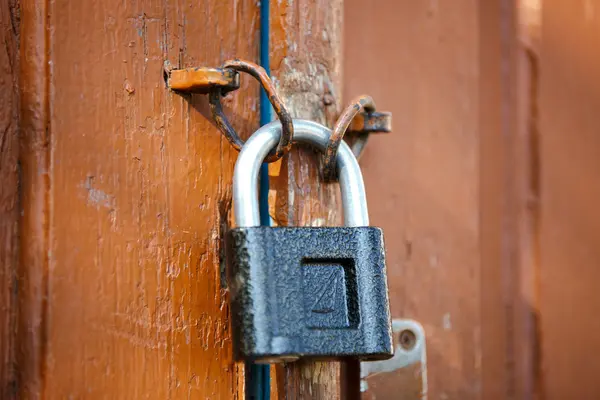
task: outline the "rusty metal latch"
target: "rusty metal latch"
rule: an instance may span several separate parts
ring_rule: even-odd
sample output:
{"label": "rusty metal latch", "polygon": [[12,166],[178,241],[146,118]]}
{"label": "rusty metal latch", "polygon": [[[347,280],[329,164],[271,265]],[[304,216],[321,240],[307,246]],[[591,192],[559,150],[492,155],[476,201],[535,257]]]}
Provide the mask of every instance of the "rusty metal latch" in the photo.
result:
{"label": "rusty metal latch", "polygon": [[240,80],[239,75],[235,70],[223,68],[213,68],[199,67],[180,69],[172,69],[170,63],[165,62],[165,75],[168,87],[176,91],[190,93],[208,94],[216,89],[220,89],[222,93],[226,93],[230,91],[239,89],[240,85]]}
{"label": "rusty metal latch", "polygon": [[[240,150],[244,142],[237,134],[225,116],[221,107],[220,98],[229,92],[239,89],[240,85],[239,72],[246,72],[259,81],[266,92],[269,99],[283,126],[282,136],[276,149],[267,157],[266,161],[271,162],[278,160],[291,149],[293,133],[292,119],[283,102],[277,93],[274,85],[263,68],[251,62],[240,60],[231,60],[225,62],[221,68],[203,67],[198,67],[179,69],[173,68],[167,60],[164,66],[165,80],[169,88],[179,93],[191,93],[208,94],[213,118],[217,126],[236,150]],[[389,133],[392,129],[392,123],[391,112],[376,112],[373,100],[368,96],[360,96],[342,113],[336,123],[331,136],[331,142],[326,153],[323,175],[327,181],[335,180],[335,168],[337,148],[345,135],[350,136],[351,148],[358,159],[362,153],[370,133]]]}
{"label": "rusty metal latch", "polygon": [[391,112],[363,112],[357,114],[348,128],[348,132],[355,133],[390,133],[392,129],[392,116]]}

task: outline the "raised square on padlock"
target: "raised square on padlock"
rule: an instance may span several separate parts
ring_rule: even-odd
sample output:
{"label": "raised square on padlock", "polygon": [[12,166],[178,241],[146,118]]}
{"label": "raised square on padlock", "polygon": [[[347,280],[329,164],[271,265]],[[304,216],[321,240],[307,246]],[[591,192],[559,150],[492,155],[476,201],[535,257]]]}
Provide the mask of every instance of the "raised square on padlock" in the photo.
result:
{"label": "raised square on padlock", "polygon": [[304,298],[305,321],[307,327],[317,329],[339,329],[350,328],[357,329],[359,321],[355,264],[352,259],[304,259],[302,265],[302,291]]}

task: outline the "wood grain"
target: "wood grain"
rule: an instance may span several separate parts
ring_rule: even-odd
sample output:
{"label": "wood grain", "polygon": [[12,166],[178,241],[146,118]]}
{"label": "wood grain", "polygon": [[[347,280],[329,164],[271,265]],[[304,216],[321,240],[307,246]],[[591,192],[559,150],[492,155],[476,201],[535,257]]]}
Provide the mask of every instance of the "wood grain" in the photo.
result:
{"label": "wood grain", "polygon": [[41,398],[44,394],[45,360],[47,345],[47,314],[49,238],[50,213],[49,208],[49,191],[51,182],[50,165],[50,142],[48,88],[49,68],[47,34],[47,2],[39,0],[23,0],[21,4],[20,56],[19,80],[20,100],[20,152],[19,161],[21,169],[21,215],[19,231],[19,245],[20,261],[18,271],[18,309],[17,344],[18,398]]}
{"label": "wood grain", "polygon": [[[175,66],[217,65],[229,58],[238,57],[256,61],[258,53],[258,7],[255,1],[240,1],[229,4],[219,1],[159,1],[47,2],[30,0],[24,3],[22,58],[28,62],[21,70],[25,157],[24,162],[24,206],[22,250],[21,331],[21,398],[71,398],[240,398],[243,392],[242,367],[232,363],[227,291],[221,279],[220,238],[229,225],[231,202],[231,175],[236,155],[208,118],[206,98],[199,96],[185,97],[169,92],[163,80],[162,65],[167,58]],[[245,78],[241,89],[225,101],[225,108],[244,137],[258,125],[258,87]]]}
{"label": "wood grain", "polygon": [[[331,127],[340,109],[342,54],[342,1],[311,0],[289,1],[271,1],[270,12],[271,16],[270,27],[271,65],[272,75],[277,88],[294,118],[310,119],[327,125]],[[321,155],[316,156],[312,149],[298,149],[276,165],[271,165],[269,171],[271,178],[270,198],[271,214],[276,225],[299,225],[320,226],[341,224],[337,186],[323,184],[319,176]],[[317,399],[335,399],[340,397],[340,364],[336,362],[318,362],[300,361],[276,368],[272,388],[273,398],[298,399],[308,398]]]}
{"label": "wood grain", "polygon": [[15,362],[15,343],[17,299],[16,295],[18,254],[19,191],[18,165],[19,145],[18,138],[19,114],[18,91],[18,67],[19,14],[17,1],[5,1],[0,4],[0,42],[4,44],[0,53],[0,219],[0,397],[10,399],[15,397],[16,381],[14,366]]}

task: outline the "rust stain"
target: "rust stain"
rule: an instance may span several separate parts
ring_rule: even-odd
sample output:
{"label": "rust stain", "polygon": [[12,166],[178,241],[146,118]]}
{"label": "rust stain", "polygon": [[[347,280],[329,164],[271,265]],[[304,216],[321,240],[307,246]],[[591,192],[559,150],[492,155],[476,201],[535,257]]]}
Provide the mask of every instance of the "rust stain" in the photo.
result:
{"label": "rust stain", "polygon": [[363,112],[356,115],[348,128],[348,132],[361,133],[361,132],[384,133],[388,133],[392,131],[392,114],[388,112],[373,112],[367,113]]}

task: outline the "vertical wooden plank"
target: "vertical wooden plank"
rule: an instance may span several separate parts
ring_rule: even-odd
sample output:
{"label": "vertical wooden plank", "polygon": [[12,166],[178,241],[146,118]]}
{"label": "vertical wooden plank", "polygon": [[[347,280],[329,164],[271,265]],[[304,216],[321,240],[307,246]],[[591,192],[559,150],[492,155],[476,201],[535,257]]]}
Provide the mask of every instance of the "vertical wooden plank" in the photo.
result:
{"label": "vertical wooden plank", "polygon": [[[382,227],[385,231],[392,318],[414,318],[423,324],[427,337],[428,396],[432,399],[482,399],[481,348],[482,344],[481,319],[480,179],[479,70],[479,9],[481,1],[377,1],[369,3],[351,0],[345,3],[344,90],[346,101],[359,94],[368,93],[375,99],[379,110],[393,112],[393,134],[372,137],[361,160],[368,194],[372,224]],[[405,382],[414,378],[415,369],[407,367],[369,377],[363,385],[365,399],[384,398],[417,399],[419,394],[406,390]]]}
{"label": "vertical wooden plank", "polygon": [[[258,53],[258,7],[254,1],[239,1],[229,4],[212,0],[197,2],[192,0],[75,2],[59,0],[48,2],[31,2],[25,10],[23,58],[29,63],[20,71],[24,89],[23,112],[26,151],[22,259],[22,336],[21,340],[22,398],[79,398],[90,397],[139,398],[240,398],[243,388],[241,369],[231,359],[227,291],[220,279],[220,238],[228,225],[231,200],[230,185],[235,153],[207,117],[206,99],[201,96],[183,97],[168,91],[163,80],[162,65],[166,59],[179,66],[216,65],[233,56],[256,61]],[[241,89],[225,101],[227,112],[244,136],[257,127],[258,87],[245,79]]]}
{"label": "vertical wooden plank", "polygon": [[600,124],[598,114],[600,107],[600,45],[600,0],[571,2],[544,0],[542,4],[542,20],[540,54],[540,146],[541,170],[540,262],[542,271],[540,285],[543,384],[545,399],[579,398],[584,399],[598,398],[600,383],[598,379],[600,343],[600,321],[597,317],[600,301],[598,286],[600,279],[600,251],[598,235],[600,231],[600,134]]}
{"label": "vertical wooden plank", "polygon": [[[367,181],[374,223],[385,227],[390,265],[393,318],[414,318],[426,325],[429,395],[434,398],[529,398],[533,392],[536,369],[536,316],[531,302],[535,296],[535,192],[536,159],[532,116],[536,107],[529,93],[534,88],[526,52],[518,52],[516,1],[453,2],[376,2],[369,7],[358,1],[346,2],[346,99],[364,92],[374,95],[380,109],[394,111],[394,134],[372,139],[362,161]],[[408,399],[416,396],[402,389],[407,377],[414,380],[410,367],[366,378],[366,398],[400,393]],[[519,59],[523,69],[516,70]]]}
{"label": "vertical wooden plank", "polygon": [[518,36],[516,90],[516,123],[513,164],[516,205],[515,216],[517,220],[515,234],[517,279],[514,296],[515,301],[514,360],[515,398],[543,398],[541,379],[539,280],[541,269],[539,257],[540,187],[540,167],[539,94],[539,45],[541,6],[541,0],[520,0],[517,5]]}
{"label": "vertical wooden plank", "polygon": [[482,346],[482,382],[483,398],[499,399],[508,398],[530,398],[532,393],[525,394],[531,375],[523,361],[530,356],[532,311],[529,304],[523,302],[523,292],[528,292],[532,281],[527,278],[520,260],[525,228],[520,224],[527,215],[527,187],[529,176],[529,155],[523,153],[527,139],[527,131],[523,132],[524,137],[519,136],[517,106],[517,79],[519,50],[517,2],[511,0],[479,1],[480,31],[480,59],[479,117],[480,141],[480,211]]}
{"label": "vertical wooden plank", "polygon": [[19,245],[20,261],[18,271],[18,289],[17,360],[19,398],[40,398],[44,391],[44,376],[45,354],[47,346],[47,320],[46,305],[47,294],[49,210],[48,197],[50,184],[49,163],[49,149],[50,133],[48,124],[48,53],[46,37],[47,31],[47,2],[42,0],[22,0],[21,5],[20,62],[19,75],[20,105],[20,153],[19,160],[21,168],[21,215],[19,231]]}
{"label": "vertical wooden plank", "polygon": [[[341,67],[342,1],[311,0],[289,1],[271,1],[271,70],[274,81],[293,117],[317,121],[331,127],[340,109],[341,81]],[[319,175],[321,155],[316,156],[312,149],[296,149],[280,163],[270,166],[271,184],[270,202],[272,216],[276,225],[300,225],[321,226],[341,224],[337,185],[326,185],[321,182]],[[299,361],[277,367],[273,388],[274,397],[292,399],[305,398],[322,399],[340,398],[340,364],[336,362],[319,362]]]}
{"label": "vertical wooden plank", "polygon": [[18,164],[19,145],[18,139],[18,61],[19,18],[17,1],[5,1],[0,4],[0,40],[4,45],[0,55],[0,204],[0,397],[8,399],[15,398],[16,385],[14,372],[15,354],[15,330],[17,303],[16,292],[16,277],[18,254],[18,223],[19,219]]}

